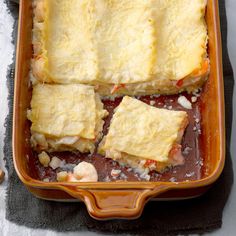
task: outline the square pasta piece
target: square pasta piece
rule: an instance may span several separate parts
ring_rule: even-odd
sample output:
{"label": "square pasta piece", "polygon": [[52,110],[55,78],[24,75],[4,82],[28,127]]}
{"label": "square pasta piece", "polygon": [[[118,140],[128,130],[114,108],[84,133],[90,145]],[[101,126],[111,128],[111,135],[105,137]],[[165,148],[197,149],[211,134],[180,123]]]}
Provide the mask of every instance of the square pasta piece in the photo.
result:
{"label": "square pasta piece", "polygon": [[186,112],[182,111],[172,111],[153,107],[133,98],[126,96],[117,108],[112,118],[108,133],[104,138],[100,144],[99,151],[102,154],[119,162],[130,166],[139,172],[148,172],[151,170],[155,170],[161,172],[167,167],[183,164],[184,160],[181,154],[181,140],[188,122],[188,116]]}
{"label": "square pasta piece", "polygon": [[151,18],[152,17],[151,1],[135,0],[115,0],[111,1],[103,0],[98,0],[96,6],[97,11],[96,16],[99,20],[99,24],[95,31],[98,48],[98,58],[100,75],[98,79],[101,84],[130,84],[148,81],[152,79],[151,75],[155,60],[155,54],[156,44],[154,23]]}
{"label": "square pasta piece", "polygon": [[38,150],[55,151],[78,150],[81,152],[93,152],[95,147],[95,142],[97,142],[101,136],[104,122],[103,119],[108,113],[103,109],[103,105],[98,95],[94,93],[94,88],[91,86],[77,84],[65,85],[58,85],[38,84],[33,87],[33,91],[31,103],[31,110],[28,111],[28,119],[32,122],[31,129],[31,142],[33,147]]}
{"label": "square pasta piece", "polygon": [[207,41],[208,43],[207,26],[205,20],[205,13],[207,1],[205,0],[191,0],[191,4],[189,0],[162,1],[158,0],[153,2],[154,12],[154,16],[156,27],[160,29],[156,34],[157,45],[156,58],[156,62],[154,68],[154,73],[158,78],[169,79],[179,87],[190,86],[205,78],[209,71],[209,60],[207,57]]}
{"label": "square pasta piece", "polygon": [[64,84],[73,83],[86,83],[90,84],[97,76],[98,71],[97,64],[97,56],[93,36],[95,21],[93,14],[93,0],[87,0],[80,1],[76,0],[59,0],[38,0],[33,3],[34,10],[33,31],[33,37],[32,42],[34,50],[34,58],[32,61],[32,71],[35,78],[41,82],[51,82]]}

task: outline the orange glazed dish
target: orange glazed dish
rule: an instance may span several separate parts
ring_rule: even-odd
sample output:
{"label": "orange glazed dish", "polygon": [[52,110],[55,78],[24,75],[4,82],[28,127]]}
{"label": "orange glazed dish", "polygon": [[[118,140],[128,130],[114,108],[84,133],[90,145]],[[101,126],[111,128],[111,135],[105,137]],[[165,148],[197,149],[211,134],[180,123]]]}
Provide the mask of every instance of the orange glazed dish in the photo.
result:
{"label": "orange glazed dish", "polygon": [[218,2],[211,0],[193,0],[190,5],[188,0],[166,1],[123,1],[87,0],[83,1],[23,0],[20,4],[20,13],[15,84],[13,140],[13,150],[14,164],[20,179],[35,196],[49,200],[80,200],[84,201],[91,216],[97,219],[124,218],[136,218],[140,215],[145,204],[149,199],[180,199],[198,196],[204,193],[219,176],[224,166],[225,152],[224,106]]}

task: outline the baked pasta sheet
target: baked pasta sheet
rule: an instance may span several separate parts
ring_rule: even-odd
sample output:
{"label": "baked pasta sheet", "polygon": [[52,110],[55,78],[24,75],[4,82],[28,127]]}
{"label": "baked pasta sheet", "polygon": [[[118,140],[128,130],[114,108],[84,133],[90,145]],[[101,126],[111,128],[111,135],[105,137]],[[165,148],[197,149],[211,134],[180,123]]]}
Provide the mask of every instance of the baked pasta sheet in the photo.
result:
{"label": "baked pasta sheet", "polygon": [[96,90],[102,95],[121,94],[137,95],[158,93],[163,94],[172,94],[186,90],[190,92],[201,86],[206,79],[210,66],[207,54],[207,29],[204,17],[206,4],[206,0],[192,0],[190,4],[188,0],[165,1],[119,0],[86,0],[82,1],[72,0],[39,0],[34,2],[34,20],[33,35],[34,57],[32,61],[32,73],[35,81],[64,84],[79,83],[94,85]]}

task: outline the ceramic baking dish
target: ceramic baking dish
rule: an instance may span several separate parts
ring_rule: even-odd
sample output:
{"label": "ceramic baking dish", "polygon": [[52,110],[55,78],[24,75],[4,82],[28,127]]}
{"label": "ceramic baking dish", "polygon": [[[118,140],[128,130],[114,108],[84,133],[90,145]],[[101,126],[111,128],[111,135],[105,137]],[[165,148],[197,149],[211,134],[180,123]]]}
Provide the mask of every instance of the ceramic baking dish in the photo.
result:
{"label": "ceramic baking dish", "polygon": [[72,201],[78,201],[82,200],[86,205],[89,213],[93,218],[100,219],[123,218],[129,219],[139,217],[147,201],[151,199],[180,199],[194,197],[201,195],[217,180],[223,170],[225,158],[225,137],[224,114],[224,93],[222,72],[221,49],[220,26],[217,0],[208,0],[206,19],[208,27],[209,41],[209,55],[211,63],[211,70],[209,78],[203,89],[201,100],[202,132],[201,141],[203,144],[203,174],[201,179],[193,181],[175,182],[116,182],[76,183],[52,182],[48,183],[37,180],[31,172],[28,164],[32,151],[28,142],[30,135],[29,123],[26,117],[27,108],[29,107],[31,96],[31,89],[29,85],[29,77],[30,61],[32,54],[31,38],[32,22],[32,13],[31,0],[20,0],[20,12],[18,34],[17,52],[15,82],[14,101],[13,128],[13,156],[15,169],[19,177],[31,193],[38,197],[49,200]]}

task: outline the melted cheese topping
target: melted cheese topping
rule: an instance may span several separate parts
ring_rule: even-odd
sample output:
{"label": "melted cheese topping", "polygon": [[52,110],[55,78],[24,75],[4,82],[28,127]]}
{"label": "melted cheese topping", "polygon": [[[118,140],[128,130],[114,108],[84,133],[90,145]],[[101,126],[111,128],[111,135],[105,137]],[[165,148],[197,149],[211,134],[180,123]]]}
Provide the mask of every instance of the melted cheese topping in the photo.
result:
{"label": "melted cheese topping", "polygon": [[95,35],[97,41],[98,51],[98,58],[100,74],[99,78],[102,82],[118,84],[123,83],[132,83],[146,81],[151,79],[151,72],[154,66],[155,54],[155,28],[152,19],[152,12],[150,6],[150,1],[136,0],[96,0],[96,17],[98,20]]}
{"label": "melted cheese topping", "polygon": [[95,95],[93,87],[82,85],[53,85],[39,84],[33,87],[33,93],[31,103],[31,111],[28,118],[32,121],[31,131],[44,134],[50,137],[78,136],[84,138],[91,139],[95,139],[95,134],[96,116],[100,117],[101,115],[97,113],[96,108]]}
{"label": "melted cheese topping", "polygon": [[95,80],[98,72],[97,63],[97,56],[94,38],[94,28],[96,24],[96,20],[94,17],[94,1],[88,0],[79,1],[77,0],[59,0],[61,1],[53,0],[45,0],[47,10],[47,14],[45,22],[46,38],[46,45],[48,65],[48,74],[54,82],[61,83],[68,83],[79,82],[86,83]]}
{"label": "melted cheese topping", "polygon": [[[194,77],[201,77],[202,68],[206,60],[207,30],[204,17],[206,5],[206,0],[150,0],[146,1],[140,0],[85,0],[81,1],[75,0],[43,0],[44,4],[42,8],[42,1],[37,2],[36,12],[43,8],[46,12],[35,13],[33,36],[34,53],[35,59],[32,64],[34,74],[38,81],[60,83],[83,83],[101,86],[120,84],[129,86],[150,83],[156,83],[154,90],[166,93],[159,84],[164,84],[168,92],[168,84],[182,79],[189,80]],[[204,76],[210,71],[206,69]],[[191,86],[192,82],[184,90]],[[181,90],[178,86],[177,92]]]}
{"label": "melted cheese topping", "polygon": [[63,0],[59,1],[55,0],[45,0],[46,9],[47,9],[45,21],[45,47],[46,51],[44,59],[45,60],[44,69],[53,82],[60,83],[72,83],[74,82],[87,83],[98,80],[107,83],[132,83],[149,80],[154,63],[154,44],[155,40],[153,23],[150,19],[151,16],[150,5],[148,1],[134,0],[130,1],[124,0],[117,1],[97,0],[87,0],[83,1],[73,0]]}
{"label": "melted cheese topping", "polygon": [[178,136],[179,130],[181,130],[187,118],[187,113],[182,111],[172,111],[163,109],[159,109],[148,105],[136,99],[126,96],[118,107],[111,121],[111,124],[102,149],[107,150],[116,150],[131,155],[161,162],[167,162],[168,160],[169,153],[174,143],[178,142]]}
{"label": "melted cheese topping", "polygon": [[156,57],[157,57],[154,73],[157,76],[173,80],[179,80],[190,74],[197,69],[201,69],[202,62],[206,56],[207,38],[207,30],[204,15],[205,17],[206,0],[163,0],[154,0],[153,2],[155,23],[157,31],[156,35],[157,45]]}

